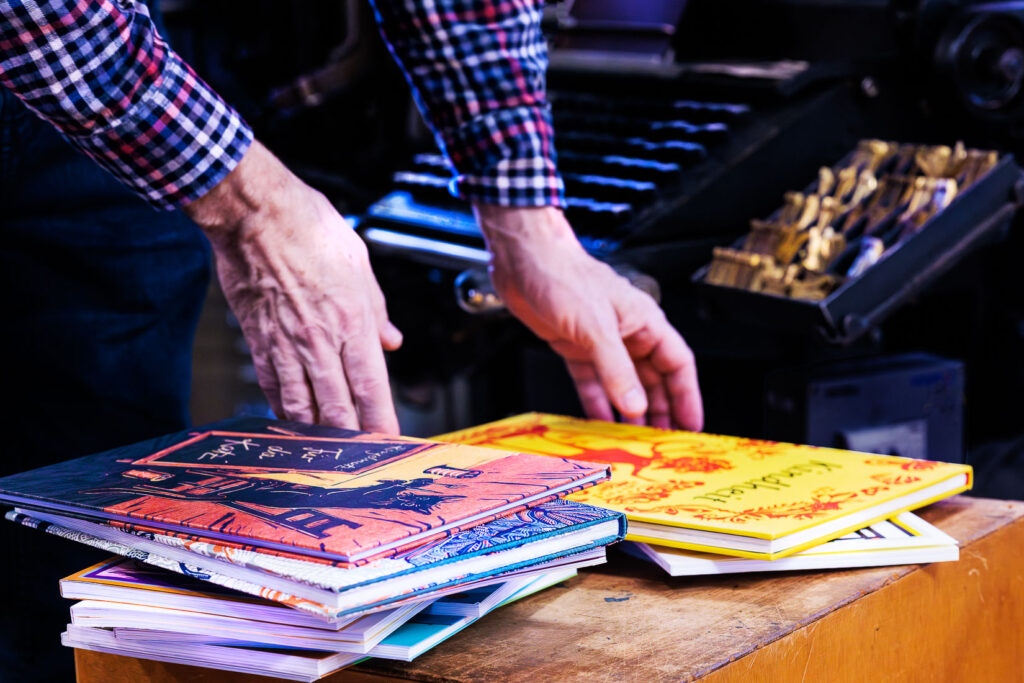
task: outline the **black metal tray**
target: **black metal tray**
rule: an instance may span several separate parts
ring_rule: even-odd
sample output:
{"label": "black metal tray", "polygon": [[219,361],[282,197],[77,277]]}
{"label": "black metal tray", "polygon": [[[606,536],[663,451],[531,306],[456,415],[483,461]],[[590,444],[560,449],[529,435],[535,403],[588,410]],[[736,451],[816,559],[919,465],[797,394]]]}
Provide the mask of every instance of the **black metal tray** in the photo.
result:
{"label": "black metal tray", "polygon": [[[926,222],[919,231],[886,252],[880,260],[860,276],[849,280],[821,301],[804,300],[703,282],[711,263],[698,270],[691,278],[699,287],[701,304],[710,316],[781,330],[817,332],[823,339],[836,344],[848,344],[879,324],[893,311],[948,270],[973,249],[1004,236],[1024,197],[1024,174],[1011,155],[1002,155],[996,165],[955,198],[951,204]],[[734,248],[742,248],[745,236],[734,242]]]}

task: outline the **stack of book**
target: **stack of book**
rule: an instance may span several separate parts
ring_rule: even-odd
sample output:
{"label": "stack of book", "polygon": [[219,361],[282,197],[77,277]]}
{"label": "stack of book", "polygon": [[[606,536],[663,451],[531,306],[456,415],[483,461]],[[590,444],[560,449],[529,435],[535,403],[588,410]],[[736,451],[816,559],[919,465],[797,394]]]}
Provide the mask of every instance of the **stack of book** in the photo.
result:
{"label": "stack of book", "polygon": [[626,525],[622,514],[564,498],[609,477],[607,465],[252,418],[239,418],[0,479],[0,500],[14,506],[7,519],[121,555],[62,580],[62,595],[77,600],[62,642],[76,648],[301,680],[313,680],[368,657],[411,659],[501,605],[567,579],[577,568],[605,562],[605,546],[622,538]]}
{"label": "stack of book", "polygon": [[569,498],[624,513],[629,521],[627,551],[656,563],[672,575],[690,575],[894,565],[957,560],[957,541],[909,511],[970,488],[972,475],[970,466],[731,437],[666,430],[532,413],[437,437],[444,441],[603,463],[612,466],[612,481]]}

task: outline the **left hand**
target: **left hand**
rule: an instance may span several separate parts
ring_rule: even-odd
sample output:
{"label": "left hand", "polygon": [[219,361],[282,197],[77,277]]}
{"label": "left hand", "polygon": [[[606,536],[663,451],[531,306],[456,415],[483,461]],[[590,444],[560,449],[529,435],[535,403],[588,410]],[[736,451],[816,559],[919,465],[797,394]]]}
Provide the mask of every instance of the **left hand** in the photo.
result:
{"label": "left hand", "polygon": [[511,312],[564,358],[588,417],[613,421],[613,405],[627,422],[667,428],[702,429],[703,413],[693,354],[653,299],[584,251],[561,211],[554,207],[512,208],[484,204],[473,206],[492,255],[490,270],[493,284]]}
{"label": "left hand", "polygon": [[250,350],[259,382],[277,416],[298,421],[393,434],[400,432],[389,387],[384,351],[396,349],[402,342],[401,333],[388,320],[384,298],[373,274],[365,245],[325,197],[302,182],[258,142],[254,142],[241,161],[218,185],[184,209],[207,234],[215,251],[217,272],[226,298],[238,319]]}

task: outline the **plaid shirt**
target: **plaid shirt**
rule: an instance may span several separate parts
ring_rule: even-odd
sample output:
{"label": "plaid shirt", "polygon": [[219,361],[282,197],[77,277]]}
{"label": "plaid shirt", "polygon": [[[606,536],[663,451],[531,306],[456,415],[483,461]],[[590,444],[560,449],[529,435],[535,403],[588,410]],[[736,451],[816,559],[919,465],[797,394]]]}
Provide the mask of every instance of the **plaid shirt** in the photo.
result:
{"label": "plaid shirt", "polygon": [[564,187],[556,169],[551,113],[545,97],[546,43],[539,29],[543,0],[372,0],[381,29],[412,86],[419,107],[433,127],[438,143],[457,171],[452,191],[466,199],[509,206],[564,205]]}
{"label": "plaid shirt", "polygon": [[193,73],[157,34],[144,3],[127,0],[40,0],[20,2],[0,0],[0,83],[10,89],[38,115],[54,124],[67,139],[113,174],[120,181],[157,207],[170,208],[199,197],[219,182],[241,159],[253,138],[250,130],[236,113]]}
{"label": "plaid shirt", "polygon": [[[252,133],[240,116],[202,81],[166,44],[154,27],[145,4],[134,0],[0,0],[0,81],[38,115],[56,126],[71,142],[157,208],[175,208],[203,195],[233,169],[251,144]],[[539,0],[377,0],[378,19],[417,95],[417,99],[459,175],[453,185],[459,195],[470,200],[520,206],[562,204],[562,184],[555,170],[550,114],[544,99],[545,45],[539,31]]]}

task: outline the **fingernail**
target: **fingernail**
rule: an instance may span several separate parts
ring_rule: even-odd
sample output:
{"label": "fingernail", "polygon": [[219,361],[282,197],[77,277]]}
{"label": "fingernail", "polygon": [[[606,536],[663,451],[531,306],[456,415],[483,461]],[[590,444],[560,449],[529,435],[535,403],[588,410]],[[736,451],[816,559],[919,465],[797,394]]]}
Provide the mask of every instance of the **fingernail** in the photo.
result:
{"label": "fingernail", "polygon": [[634,388],[627,392],[622,398],[622,408],[625,413],[631,416],[638,416],[643,414],[647,408],[646,396],[642,390],[638,388]]}

